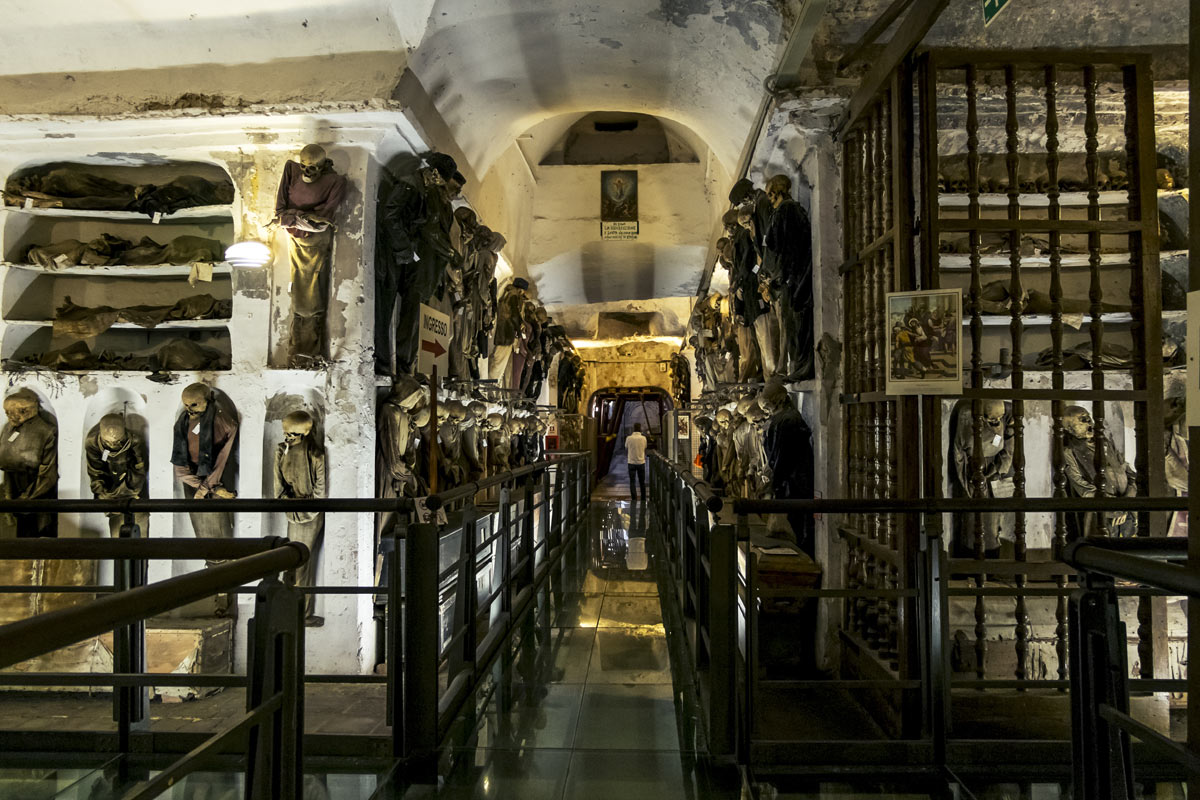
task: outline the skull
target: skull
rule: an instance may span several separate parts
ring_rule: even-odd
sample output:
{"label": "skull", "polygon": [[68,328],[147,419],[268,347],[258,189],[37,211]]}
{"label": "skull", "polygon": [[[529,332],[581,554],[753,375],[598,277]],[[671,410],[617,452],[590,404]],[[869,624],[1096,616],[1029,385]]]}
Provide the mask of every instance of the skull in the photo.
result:
{"label": "skull", "polygon": [[716,413],[716,422],[718,430],[723,432],[729,429],[733,420],[733,415],[727,408],[720,408]]}
{"label": "skull", "polygon": [[1092,441],[1094,434],[1094,424],[1091,416],[1087,410],[1080,406],[1069,406],[1065,411],[1063,420],[1067,433],[1075,438],[1087,441]]}
{"label": "skull", "polygon": [[471,402],[467,407],[469,412],[474,418],[477,424],[482,424],[485,420],[487,416],[487,406],[484,402],[476,400]]}
{"label": "skull", "polygon": [[127,429],[123,415],[113,413],[103,416],[99,422],[99,438],[102,446],[111,451],[117,451],[127,443]]}
{"label": "skull", "polygon": [[713,426],[713,419],[706,415],[700,415],[694,418],[694,424],[701,433],[707,433]]}
{"label": "skull", "polygon": [[303,148],[298,159],[302,169],[302,180],[307,183],[314,183],[331,164],[326,155],[326,151],[320,145],[310,144]]}
{"label": "skull", "polygon": [[37,415],[40,407],[40,402],[37,396],[31,389],[22,388],[4,398],[3,404],[5,413],[10,424],[14,427],[20,426]]}
{"label": "skull", "polygon": [[282,422],[284,441],[288,447],[299,444],[303,438],[309,435],[313,427],[313,419],[308,413],[302,410],[296,410],[285,416]]}
{"label": "skull", "polygon": [[768,415],[772,415],[784,407],[788,402],[788,394],[781,379],[772,376],[758,396],[757,401],[759,408]]}
{"label": "skull", "polygon": [[1004,401],[998,400],[989,400],[984,402],[983,407],[983,418],[985,426],[993,435],[1003,436],[1005,428],[1006,405]]}
{"label": "skull", "polygon": [[487,416],[483,423],[483,430],[490,431],[499,431],[504,427],[505,421],[502,415],[498,413],[492,413]]}
{"label": "skull", "polygon": [[182,403],[188,416],[192,418],[198,418],[206,412],[210,398],[211,392],[210,387],[202,383],[193,383],[185,388],[181,394]]}
{"label": "skull", "polygon": [[450,401],[438,403],[436,414],[437,420],[439,427],[440,427],[449,422],[451,416]]}
{"label": "skull", "polygon": [[429,424],[431,415],[428,406],[424,406],[412,413],[412,422],[414,427],[418,429],[423,428]]}
{"label": "skull", "polygon": [[459,401],[447,402],[447,405],[451,421],[455,424],[459,424],[466,420],[468,413],[466,405]]}
{"label": "skull", "polygon": [[410,411],[426,399],[428,389],[411,376],[400,376],[393,385],[391,395],[403,409]]}

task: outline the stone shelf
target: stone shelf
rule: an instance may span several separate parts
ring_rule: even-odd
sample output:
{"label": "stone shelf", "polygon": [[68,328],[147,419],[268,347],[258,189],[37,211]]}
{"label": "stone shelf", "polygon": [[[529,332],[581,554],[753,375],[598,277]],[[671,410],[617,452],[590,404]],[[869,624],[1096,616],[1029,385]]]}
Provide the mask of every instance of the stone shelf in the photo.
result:
{"label": "stone shelf", "polygon": [[[50,208],[4,206],[3,211],[10,213],[44,217],[146,222],[155,223],[154,217],[141,212],[113,210]],[[231,221],[233,216],[230,205],[212,205],[184,208],[170,214],[163,214],[158,218],[158,223],[185,222],[191,223],[200,220]]]}
{"label": "stone shelf", "polygon": [[[0,267],[39,273],[49,275],[98,275],[120,277],[187,277],[191,270],[191,264],[179,265],[168,264],[158,265],[127,265],[44,267],[35,264],[8,262],[0,262]],[[213,264],[213,275],[231,274],[232,268],[228,262],[218,262]]]}
{"label": "stone shelf", "polygon": [[[168,320],[151,327],[128,322],[119,322],[111,324],[110,329],[123,329],[149,331],[165,329],[217,329],[226,327],[230,322],[229,317],[219,319],[183,320]],[[54,320],[5,319],[3,324],[11,326],[32,327],[52,327]]]}
{"label": "stone shelf", "polygon": [[[983,314],[980,318],[984,327],[999,327],[1008,326],[1012,320],[1011,316],[998,314]],[[1026,314],[1021,316],[1021,322],[1026,326],[1050,326],[1052,317],[1048,314]],[[1128,313],[1103,313],[1100,321],[1105,324],[1128,324],[1132,322],[1132,315]],[[1181,321],[1186,320],[1186,311],[1162,311],[1162,320],[1167,321]],[[969,314],[964,314],[963,327],[969,327],[971,320]],[[1083,313],[1083,320],[1085,325],[1091,322],[1091,314]],[[1064,321],[1064,330],[1070,329],[1079,330],[1068,324]],[[1063,317],[1070,317],[1068,313]]]}

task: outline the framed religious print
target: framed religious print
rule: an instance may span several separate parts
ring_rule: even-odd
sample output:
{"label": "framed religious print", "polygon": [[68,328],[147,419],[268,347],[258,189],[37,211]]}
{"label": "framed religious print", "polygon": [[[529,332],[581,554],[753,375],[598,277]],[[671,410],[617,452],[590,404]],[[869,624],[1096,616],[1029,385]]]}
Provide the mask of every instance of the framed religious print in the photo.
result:
{"label": "framed religious print", "polygon": [[891,395],[956,395],[962,393],[962,289],[931,290],[887,293],[886,302],[887,343],[886,348],[886,394]]}

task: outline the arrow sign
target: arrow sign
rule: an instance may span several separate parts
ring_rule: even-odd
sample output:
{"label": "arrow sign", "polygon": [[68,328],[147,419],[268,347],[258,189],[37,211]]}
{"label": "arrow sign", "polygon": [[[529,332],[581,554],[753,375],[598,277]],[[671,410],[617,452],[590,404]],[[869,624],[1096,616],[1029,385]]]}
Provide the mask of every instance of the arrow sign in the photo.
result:
{"label": "arrow sign", "polygon": [[421,304],[420,311],[419,334],[420,338],[417,370],[430,376],[435,365],[440,375],[449,375],[447,354],[450,345],[451,329],[450,316],[429,306]]}

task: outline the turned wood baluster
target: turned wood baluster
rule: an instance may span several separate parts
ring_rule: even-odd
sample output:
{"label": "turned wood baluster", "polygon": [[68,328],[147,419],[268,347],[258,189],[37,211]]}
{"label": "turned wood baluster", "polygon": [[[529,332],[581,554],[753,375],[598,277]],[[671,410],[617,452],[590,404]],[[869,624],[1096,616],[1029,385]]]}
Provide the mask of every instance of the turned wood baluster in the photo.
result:
{"label": "turned wood baluster", "polygon": [[[1063,360],[1061,231],[1049,232],[1049,256],[1051,312],[1052,386],[1056,393],[1063,393],[1065,385]],[[1059,180],[1059,148],[1056,98],[1057,86],[1057,70],[1053,64],[1045,68],[1045,92],[1047,111],[1045,127],[1046,133],[1048,188],[1048,219],[1055,222],[1061,219]],[[1051,457],[1053,497],[1067,497],[1067,477],[1065,471],[1065,433],[1063,421],[1066,402],[1057,398],[1051,405],[1052,429]],[[1056,599],[1055,649],[1058,663],[1057,672],[1059,680],[1068,680],[1068,618],[1065,575],[1054,577],[1060,593]],[[1067,544],[1066,536],[1065,513],[1055,513],[1053,540],[1053,556],[1060,560]]]}
{"label": "turned wood baluster", "polygon": [[[1009,232],[1010,256],[1010,316],[1012,387],[1018,392],[1023,389],[1022,343],[1023,331],[1024,292],[1021,274],[1020,231],[1015,229]],[[1005,70],[1006,126],[1006,163],[1008,174],[1008,219],[1015,223],[1020,220],[1020,190],[1018,173],[1019,155],[1019,132],[1017,112],[1016,69],[1014,65],[1008,65]],[[1019,397],[1012,400],[1014,437],[1013,466],[1014,497],[1025,498],[1024,401]],[[1017,595],[1014,609],[1015,629],[1016,678],[1023,681],[1027,676],[1027,663],[1030,628],[1025,596]],[[1014,520],[1014,559],[1019,562],[1025,561],[1027,554],[1025,517],[1024,512],[1017,511]],[[1025,588],[1027,576],[1019,574],[1014,577],[1017,589]]]}
{"label": "turned wood baluster", "polygon": [[[1088,231],[1088,241],[1090,284],[1089,293],[1090,329],[1092,349],[1092,389],[1102,390],[1105,386],[1102,364],[1103,340],[1102,304],[1103,296],[1100,270],[1102,238],[1098,231]],[[1086,110],[1085,123],[1086,149],[1085,162],[1087,175],[1088,219],[1094,222],[1100,220],[1098,169],[1098,120],[1096,107],[1098,80],[1095,66],[1089,65],[1083,69]],[[1092,401],[1092,416],[1094,423],[1095,467],[1095,497],[1105,497],[1105,409],[1103,400]],[[1094,516],[1098,520],[1099,534],[1108,536],[1107,521],[1103,513],[1097,512]]]}
{"label": "turned wood baluster", "polygon": [[[1148,358],[1145,324],[1145,299],[1143,289],[1144,272],[1147,268],[1141,232],[1130,232],[1129,239],[1131,273],[1130,277],[1131,331],[1134,352],[1133,377],[1134,389],[1149,389]],[[1125,131],[1128,184],[1128,219],[1141,219],[1141,189],[1139,177],[1142,170],[1150,167],[1139,162],[1139,143],[1136,72],[1128,68],[1124,75]],[[1149,680],[1154,677],[1153,597],[1144,596],[1137,598],[1139,676]],[[1149,436],[1162,435],[1151,432],[1147,401],[1134,402],[1136,447],[1134,466],[1138,477],[1139,494],[1150,494],[1148,448]],[[1137,536],[1151,536],[1149,512],[1137,514]],[[1151,391],[1160,391],[1161,382],[1159,386],[1153,387]]]}
{"label": "turned wood baluster", "polygon": [[[983,329],[981,315],[981,240],[979,230],[973,227],[969,235],[971,281],[969,295],[970,328],[972,345],[971,368],[973,388],[982,389],[984,385],[982,361],[982,345]],[[967,110],[967,144],[968,218],[976,223],[980,218],[979,193],[980,195],[977,73],[974,64],[966,66]],[[983,467],[982,432],[984,421],[982,400],[974,399],[971,406],[972,446],[970,466],[971,496],[976,497],[987,497]],[[986,608],[984,598],[981,593],[976,595],[974,608],[976,669],[977,677],[981,679],[985,676],[985,663],[988,646],[986,639]],[[982,514],[976,511],[972,516],[974,535],[974,555],[977,560],[985,559],[985,545]],[[986,585],[986,574],[979,572],[974,575],[974,586],[981,591]]]}

